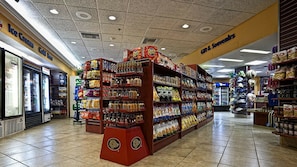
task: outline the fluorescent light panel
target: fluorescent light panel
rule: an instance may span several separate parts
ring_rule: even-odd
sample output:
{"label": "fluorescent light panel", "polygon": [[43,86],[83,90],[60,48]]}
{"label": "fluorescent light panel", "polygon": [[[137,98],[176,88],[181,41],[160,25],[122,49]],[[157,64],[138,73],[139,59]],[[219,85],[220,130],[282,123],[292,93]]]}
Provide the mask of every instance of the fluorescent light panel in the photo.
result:
{"label": "fluorescent light panel", "polygon": [[227,72],[233,72],[235,70],[233,69],[223,69],[216,71],[219,72],[224,73]]}
{"label": "fluorescent light panel", "polygon": [[218,76],[213,76],[213,78],[229,78],[229,76],[227,75],[216,75]]}
{"label": "fluorescent light panel", "polygon": [[203,65],[201,66],[208,67],[216,67],[221,68],[225,66],[222,65]]}
{"label": "fluorescent light panel", "polygon": [[245,60],[236,59],[224,58],[220,58],[217,60],[223,61],[236,62],[242,62]]}
{"label": "fluorescent light panel", "polygon": [[272,52],[268,51],[260,50],[248,49],[243,49],[239,51],[241,52],[250,53],[263,54],[268,54]]}
{"label": "fluorescent light panel", "polygon": [[247,63],[244,64],[247,65],[258,65],[267,63],[267,61],[255,60]]}

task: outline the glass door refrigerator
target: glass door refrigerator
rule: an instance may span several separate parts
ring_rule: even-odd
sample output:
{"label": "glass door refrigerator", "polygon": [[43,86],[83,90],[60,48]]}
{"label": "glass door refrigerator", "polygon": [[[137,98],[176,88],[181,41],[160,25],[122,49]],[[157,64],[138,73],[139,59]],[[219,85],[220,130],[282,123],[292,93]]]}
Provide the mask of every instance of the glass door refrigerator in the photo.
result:
{"label": "glass door refrigerator", "polygon": [[24,65],[24,71],[23,69],[24,79],[24,100],[25,120],[25,127],[28,128],[36,126],[41,124],[42,122],[41,104],[40,85],[40,70],[34,68],[27,65]]}
{"label": "glass door refrigerator", "polygon": [[48,122],[51,120],[50,103],[50,83],[49,78],[50,74],[50,70],[44,67],[42,67],[42,99],[42,109],[43,119],[43,123]]}
{"label": "glass door refrigerator", "polygon": [[23,85],[22,68],[22,64],[23,60],[19,57],[12,53],[1,48],[1,58],[0,56],[1,62],[1,78],[0,76],[1,82],[1,114],[3,121],[1,122],[2,126],[2,130],[4,130],[4,136],[5,136],[24,130],[24,125],[23,102]]}
{"label": "glass door refrigerator", "polygon": [[215,83],[214,86],[214,91],[213,95],[214,101],[214,110],[217,111],[229,111],[229,83]]}

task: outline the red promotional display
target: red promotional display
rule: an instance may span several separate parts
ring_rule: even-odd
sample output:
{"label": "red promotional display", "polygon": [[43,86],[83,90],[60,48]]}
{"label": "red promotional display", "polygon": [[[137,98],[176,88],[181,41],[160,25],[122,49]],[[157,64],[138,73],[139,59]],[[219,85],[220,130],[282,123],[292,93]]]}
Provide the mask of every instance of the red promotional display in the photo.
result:
{"label": "red promotional display", "polygon": [[145,157],[149,154],[146,142],[143,135],[140,127],[139,126],[135,126],[127,129],[115,127],[106,127],[104,134],[104,137],[101,151],[100,158],[128,166],[140,160]]}

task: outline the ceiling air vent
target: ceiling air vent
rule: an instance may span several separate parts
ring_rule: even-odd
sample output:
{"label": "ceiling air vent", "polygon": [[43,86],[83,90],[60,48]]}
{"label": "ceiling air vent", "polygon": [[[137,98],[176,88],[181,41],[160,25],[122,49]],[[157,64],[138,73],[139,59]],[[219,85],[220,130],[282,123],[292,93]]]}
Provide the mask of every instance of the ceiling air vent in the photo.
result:
{"label": "ceiling air vent", "polygon": [[159,39],[153,38],[144,38],[142,42],[142,44],[155,44],[158,40]]}
{"label": "ceiling air vent", "polygon": [[99,39],[99,34],[95,33],[87,33],[81,32],[82,38],[95,39]]}

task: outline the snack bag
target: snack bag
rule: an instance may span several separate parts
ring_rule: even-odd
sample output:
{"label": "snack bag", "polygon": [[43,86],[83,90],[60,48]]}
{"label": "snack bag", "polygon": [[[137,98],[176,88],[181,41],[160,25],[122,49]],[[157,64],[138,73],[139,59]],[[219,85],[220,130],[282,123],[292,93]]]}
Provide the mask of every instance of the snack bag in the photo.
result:
{"label": "snack bag", "polygon": [[99,62],[96,60],[91,60],[91,61],[90,65],[92,70],[96,70],[99,69],[98,64]]}
{"label": "snack bag", "polygon": [[272,56],[272,63],[277,63],[281,60],[279,60],[279,55],[278,57],[279,53],[274,53]]}
{"label": "snack bag", "polygon": [[284,117],[293,117],[294,113],[293,112],[293,106],[292,105],[284,104],[283,107]]}
{"label": "snack bag", "polygon": [[293,116],[296,117],[297,117],[297,105],[293,105]]}
{"label": "snack bag", "polygon": [[279,55],[278,55],[280,62],[282,62],[287,61],[288,57],[287,56],[287,51],[286,50],[284,51],[279,52]]}
{"label": "snack bag", "polygon": [[294,59],[297,58],[296,47],[293,47],[287,50],[288,57],[289,61],[290,59]]}
{"label": "snack bag", "polygon": [[126,49],[125,51],[124,49],[123,56],[123,61],[125,62],[130,60],[131,58],[132,60],[133,55],[133,51]]}

